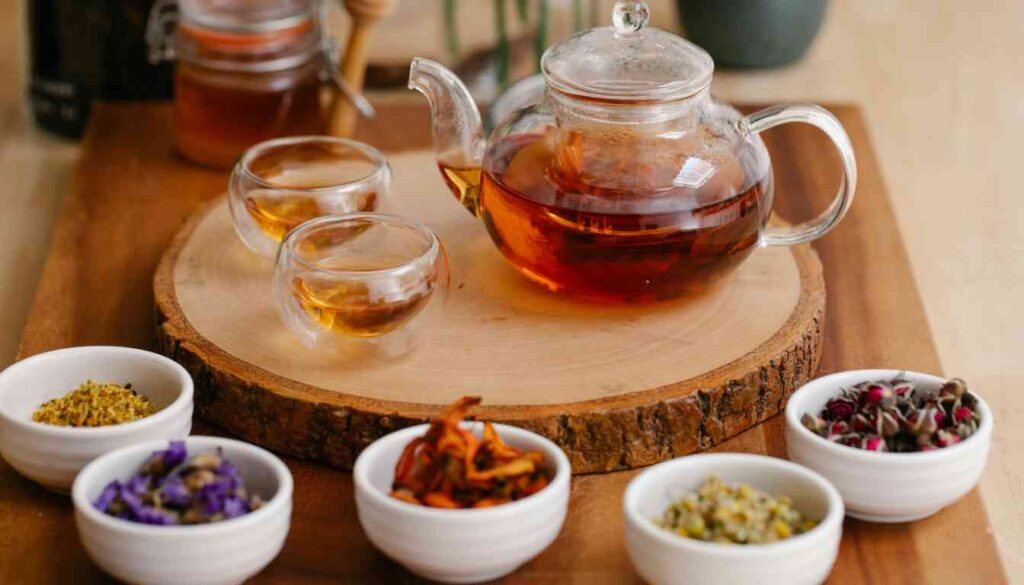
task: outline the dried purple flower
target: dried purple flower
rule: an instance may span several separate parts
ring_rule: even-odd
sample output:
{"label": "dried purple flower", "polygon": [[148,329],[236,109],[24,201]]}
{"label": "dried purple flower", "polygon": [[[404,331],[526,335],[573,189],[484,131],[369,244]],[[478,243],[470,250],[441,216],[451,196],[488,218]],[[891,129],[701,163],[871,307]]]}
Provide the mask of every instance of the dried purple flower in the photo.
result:
{"label": "dried purple flower", "polygon": [[121,483],[117,479],[107,484],[101,493],[93,503],[93,506],[98,510],[102,512],[106,512],[117,497],[121,489]]}
{"label": "dried purple flower", "polygon": [[178,517],[166,511],[151,507],[145,506],[138,510],[136,518],[133,519],[140,523],[155,525],[173,525],[178,524]]}
{"label": "dried purple flower", "polygon": [[247,501],[241,498],[232,496],[225,499],[221,510],[226,518],[234,518],[245,514],[250,511],[248,503]]}
{"label": "dried purple flower", "polygon": [[171,470],[184,462],[187,457],[187,451],[184,441],[170,441],[167,450],[163,452],[163,462],[166,469]]}
{"label": "dried purple flower", "polygon": [[144,505],[142,500],[142,496],[135,493],[127,489],[127,484],[124,484],[119,494],[118,501],[123,504],[125,512],[125,517],[133,520],[137,518]]}
{"label": "dried purple flower", "polygon": [[115,481],[108,484],[94,503],[95,507],[109,515],[135,522],[157,525],[190,524],[212,522],[241,516],[259,507],[263,502],[258,496],[248,496],[239,470],[222,456],[220,451],[200,454],[189,459],[184,442],[174,441],[166,450],[154,452],[143,465],[139,473],[124,482]]}
{"label": "dried purple flower", "polygon": [[149,482],[148,476],[140,474],[136,474],[123,484],[123,491],[127,492],[137,497],[142,497],[146,492]]}
{"label": "dried purple flower", "polygon": [[162,485],[159,492],[162,501],[171,506],[183,507],[188,505],[191,500],[191,494],[178,476],[170,476]]}

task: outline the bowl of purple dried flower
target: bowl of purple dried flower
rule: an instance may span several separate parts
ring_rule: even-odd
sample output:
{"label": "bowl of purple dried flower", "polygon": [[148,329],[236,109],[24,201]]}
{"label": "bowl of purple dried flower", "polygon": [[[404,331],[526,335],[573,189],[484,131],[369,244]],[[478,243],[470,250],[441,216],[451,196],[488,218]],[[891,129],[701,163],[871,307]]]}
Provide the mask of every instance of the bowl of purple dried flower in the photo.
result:
{"label": "bowl of purple dried flower", "polygon": [[196,436],[180,441],[157,441],[130,446],[104,455],[86,466],[75,480],[72,490],[79,536],[90,557],[105,571],[123,581],[145,583],[240,583],[258,573],[279,554],[290,525],[293,482],[288,469],[279,458],[259,447],[230,439]]}
{"label": "bowl of purple dried flower", "polygon": [[809,382],[792,395],[786,409],[788,458],[821,473],[840,490],[849,516],[875,522],[909,522],[930,516],[960,498],[977,484],[985,465],[991,442],[993,423],[990,408],[961,380],[897,370],[859,370],[832,374]]}

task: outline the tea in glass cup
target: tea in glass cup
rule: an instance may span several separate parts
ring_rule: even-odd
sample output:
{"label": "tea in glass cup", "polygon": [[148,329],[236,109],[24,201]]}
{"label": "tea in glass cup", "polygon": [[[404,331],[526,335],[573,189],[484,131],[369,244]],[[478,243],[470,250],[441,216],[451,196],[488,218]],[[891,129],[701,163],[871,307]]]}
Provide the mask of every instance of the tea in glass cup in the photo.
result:
{"label": "tea in glass cup", "polygon": [[284,239],[277,255],[274,274],[274,288],[279,312],[287,327],[309,347],[345,350],[354,355],[360,350],[380,350],[387,356],[401,355],[413,348],[419,331],[437,320],[447,297],[450,279],[446,254],[440,241],[428,228],[397,216],[382,214],[356,213],[340,216],[328,216],[309,221],[292,230]]}
{"label": "tea in glass cup", "polygon": [[304,222],[321,216],[376,211],[391,184],[392,172],[385,158],[377,149],[355,141],[323,136],[307,136],[277,139],[258,144],[247,151],[235,166],[230,179],[229,200],[235,231],[249,248],[263,256],[273,257],[279,244],[290,231]]}

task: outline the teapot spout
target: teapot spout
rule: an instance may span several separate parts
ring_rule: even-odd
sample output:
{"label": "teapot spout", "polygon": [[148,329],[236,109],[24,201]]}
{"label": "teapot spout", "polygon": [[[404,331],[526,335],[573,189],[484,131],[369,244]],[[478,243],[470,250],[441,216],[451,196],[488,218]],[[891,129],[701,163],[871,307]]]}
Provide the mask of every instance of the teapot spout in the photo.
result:
{"label": "teapot spout", "polygon": [[479,215],[478,202],[479,186],[485,146],[481,116],[467,88],[455,74],[440,64],[431,60],[416,58],[411,63],[408,87],[424,94],[428,100],[432,111],[432,131],[434,152],[446,182],[467,209],[475,215]]}

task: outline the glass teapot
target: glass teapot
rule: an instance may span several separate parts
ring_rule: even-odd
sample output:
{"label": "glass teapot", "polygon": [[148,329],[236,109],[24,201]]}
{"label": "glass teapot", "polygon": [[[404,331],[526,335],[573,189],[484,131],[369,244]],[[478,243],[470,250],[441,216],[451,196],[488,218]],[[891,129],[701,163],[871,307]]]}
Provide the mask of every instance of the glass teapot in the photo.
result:
{"label": "glass teapot", "polygon": [[[746,117],[708,93],[714,64],[707,52],[676,35],[648,26],[649,11],[645,2],[617,1],[613,11],[613,25],[582,32],[548,49],[542,57],[543,95],[529,96],[525,105],[500,122],[485,142],[480,115],[466,87],[452,72],[435,62],[417,58],[412,64],[408,86],[425,94],[432,108],[434,149],[443,178],[464,206],[483,221],[496,246],[519,272],[551,290],[599,301],[638,302],[661,300],[700,290],[730,272],[757,247],[800,244],[821,237],[839,222],[853,201],[857,171],[851,144],[842,126],[827,110],[811,105],[774,106]],[[773,195],[772,162],[758,133],[786,122],[806,122],[819,128],[834,142],[843,165],[843,179],[833,203],[817,218],[795,226],[767,226]]]}

